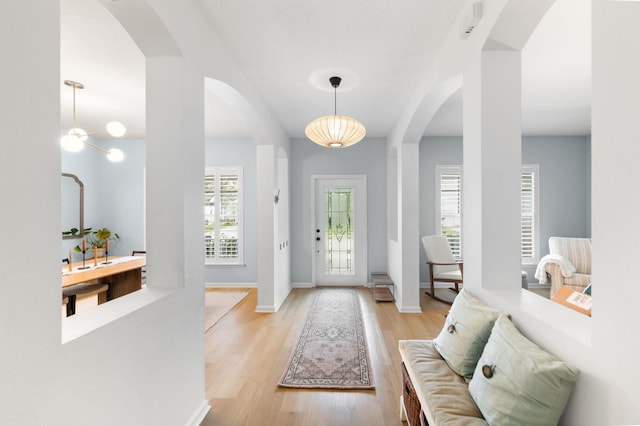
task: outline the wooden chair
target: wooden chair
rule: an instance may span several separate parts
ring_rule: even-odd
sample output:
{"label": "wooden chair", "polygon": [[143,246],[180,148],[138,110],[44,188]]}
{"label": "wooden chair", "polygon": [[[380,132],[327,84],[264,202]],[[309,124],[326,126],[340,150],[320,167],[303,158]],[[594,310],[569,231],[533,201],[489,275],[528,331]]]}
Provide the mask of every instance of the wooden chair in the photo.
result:
{"label": "wooden chair", "polygon": [[455,287],[449,289],[455,292],[459,292],[459,285],[463,283],[463,266],[462,262],[456,262],[453,256],[446,236],[432,235],[422,237],[422,243],[428,260],[430,279],[430,290],[426,294],[437,300],[450,304],[451,302],[440,298],[435,295],[435,287],[434,283],[437,281],[442,282],[453,283]]}
{"label": "wooden chair", "polygon": [[[144,250],[133,250],[131,255],[134,256],[146,256],[146,251]],[[142,277],[142,284],[146,284],[146,267],[145,267],[141,269]]]}

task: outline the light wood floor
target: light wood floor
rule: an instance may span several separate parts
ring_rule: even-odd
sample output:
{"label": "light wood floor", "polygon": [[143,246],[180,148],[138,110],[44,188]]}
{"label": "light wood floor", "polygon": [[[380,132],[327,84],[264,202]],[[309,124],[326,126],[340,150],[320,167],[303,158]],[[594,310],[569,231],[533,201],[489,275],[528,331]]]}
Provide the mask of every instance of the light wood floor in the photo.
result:
{"label": "light wood floor", "polygon": [[421,291],[422,314],[400,314],[393,303],[375,303],[368,288],[358,288],[373,371],[375,390],[359,391],[304,390],[279,388],[277,384],[303,325],[311,302],[314,289],[294,289],[278,312],[273,314],[255,313],[257,295],[255,289],[205,334],[206,396],[212,408],[201,425],[208,426],[249,425],[332,425],[401,425],[399,404],[402,382],[400,358],[397,341],[403,339],[431,339],[439,333],[449,306],[429,298]]}

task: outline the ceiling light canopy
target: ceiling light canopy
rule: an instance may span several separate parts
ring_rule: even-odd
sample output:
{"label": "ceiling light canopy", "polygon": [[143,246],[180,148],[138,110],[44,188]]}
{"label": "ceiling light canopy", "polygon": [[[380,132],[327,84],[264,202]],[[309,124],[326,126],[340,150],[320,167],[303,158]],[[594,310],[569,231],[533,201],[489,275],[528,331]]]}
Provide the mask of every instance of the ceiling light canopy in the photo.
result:
{"label": "ceiling light canopy", "polygon": [[[122,151],[118,149],[106,149],[91,143],[88,140],[88,136],[96,134],[103,133],[103,131],[99,131],[88,133],[84,130],[76,126],[76,98],[75,100],[76,89],[83,89],[84,85],[81,83],[65,79],[64,84],[73,89],[73,95],[72,128],[64,135],[60,139],[60,143],[62,148],[70,152],[76,152],[80,151],[87,145],[92,147],[105,153],[107,158],[113,162],[118,162],[124,160],[124,155]],[[106,126],[106,132],[112,136],[116,137],[120,137],[124,135],[126,131],[125,127],[122,123],[115,121],[111,121]]]}
{"label": "ceiling light canopy", "polygon": [[337,89],[342,81],[340,77],[334,76],[329,79],[331,85],[334,89],[334,115],[323,116],[314,120],[307,125],[305,132],[307,137],[317,144],[325,147],[338,148],[346,147],[354,144],[363,139],[366,133],[365,127],[358,121],[348,116],[337,115]]}

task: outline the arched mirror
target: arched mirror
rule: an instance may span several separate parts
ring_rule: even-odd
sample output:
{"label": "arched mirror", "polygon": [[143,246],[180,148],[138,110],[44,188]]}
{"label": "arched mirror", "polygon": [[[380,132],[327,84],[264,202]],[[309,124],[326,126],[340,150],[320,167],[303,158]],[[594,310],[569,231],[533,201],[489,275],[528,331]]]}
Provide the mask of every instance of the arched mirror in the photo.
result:
{"label": "arched mirror", "polygon": [[[62,173],[61,186],[61,219],[62,239],[71,239],[80,238],[83,236],[82,231],[84,228],[84,187],[83,183],[76,175],[67,173]],[[77,231],[73,232],[74,228]]]}

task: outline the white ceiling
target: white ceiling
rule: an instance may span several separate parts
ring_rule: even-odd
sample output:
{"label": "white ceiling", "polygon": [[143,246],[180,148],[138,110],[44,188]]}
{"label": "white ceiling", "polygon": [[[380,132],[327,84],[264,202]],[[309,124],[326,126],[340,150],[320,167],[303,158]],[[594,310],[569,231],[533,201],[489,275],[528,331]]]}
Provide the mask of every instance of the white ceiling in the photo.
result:
{"label": "white ceiling", "polygon": [[[236,60],[291,137],[303,137],[306,124],[316,117],[333,113],[334,97],[327,78],[336,73],[344,78],[337,96],[338,113],[351,115],[365,124],[369,137],[385,137],[393,126],[440,41],[459,13],[468,11],[469,0],[349,0],[325,0],[321,1],[291,0],[259,2],[252,0],[201,0],[210,19]],[[77,123],[87,131],[100,130],[109,120],[119,120],[127,126],[129,137],[144,137],[144,58],[126,32],[97,0],[61,0],[61,80],[70,79],[85,83],[85,89],[77,93]],[[531,38],[522,54],[523,74],[523,134],[590,134],[590,2],[582,0],[558,0]],[[205,94],[206,134],[210,137],[249,137],[243,122],[216,96],[209,92]],[[427,130],[426,135],[459,135],[462,131],[461,93],[457,93],[442,107]],[[61,82],[63,127],[71,127],[71,90]]]}

